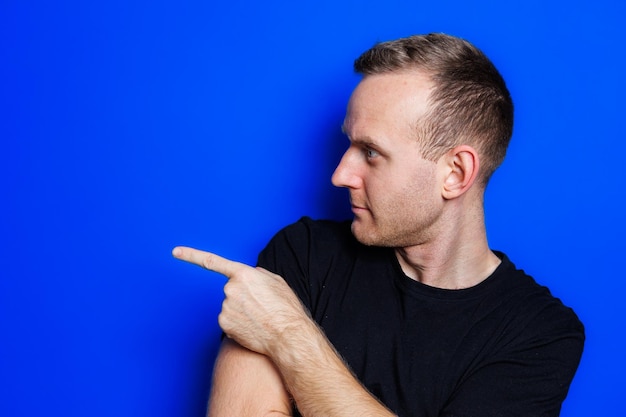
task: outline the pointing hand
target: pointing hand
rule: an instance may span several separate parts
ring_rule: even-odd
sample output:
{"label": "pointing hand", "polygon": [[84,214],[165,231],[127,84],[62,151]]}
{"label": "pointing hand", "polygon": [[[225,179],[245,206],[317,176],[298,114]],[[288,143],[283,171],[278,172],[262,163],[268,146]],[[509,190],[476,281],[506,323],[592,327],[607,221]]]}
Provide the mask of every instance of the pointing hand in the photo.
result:
{"label": "pointing hand", "polygon": [[309,320],[308,316],[299,300],[283,278],[262,268],[254,268],[242,263],[232,261],[211,253],[187,247],[175,247],[172,252],[174,257],[226,276],[228,280],[224,288],[225,297],[218,320],[220,326],[228,336],[247,348],[262,354],[269,355],[276,343],[280,343],[280,339],[292,330],[297,331],[303,320]]}

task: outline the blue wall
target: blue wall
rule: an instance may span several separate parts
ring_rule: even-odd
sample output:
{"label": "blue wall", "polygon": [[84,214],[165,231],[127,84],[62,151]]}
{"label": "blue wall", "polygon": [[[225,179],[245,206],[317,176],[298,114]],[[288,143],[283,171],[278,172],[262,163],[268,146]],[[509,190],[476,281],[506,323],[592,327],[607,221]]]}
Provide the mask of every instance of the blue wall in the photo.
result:
{"label": "blue wall", "polygon": [[333,189],[328,178],[347,143],[338,132],[346,102],[358,79],[351,71],[352,60],[376,41],[437,30],[468,38],[484,50],[504,73],[516,103],[516,129],[508,157],[488,188],[487,217],[491,247],[502,250],[577,311],[587,328],[588,341],[581,366],[564,407],[563,417],[622,415],[626,366],[623,336],[626,309],[624,275],[619,269],[626,234],[622,204],[626,174],[622,146],[626,64],[625,6],[619,1],[527,1],[515,6],[502,2],[452,0],[420,3],[416,1],[190,2],[132,0],[39,2],[8,0],[0,2],[0,289],[0,416],[202,416],[219,335],[217,320],[224,278],[172,260],[170,250],[176,244],[194,245],[250,264],[275,230],[303,215],[339,218],[349,215],[344,192]]}

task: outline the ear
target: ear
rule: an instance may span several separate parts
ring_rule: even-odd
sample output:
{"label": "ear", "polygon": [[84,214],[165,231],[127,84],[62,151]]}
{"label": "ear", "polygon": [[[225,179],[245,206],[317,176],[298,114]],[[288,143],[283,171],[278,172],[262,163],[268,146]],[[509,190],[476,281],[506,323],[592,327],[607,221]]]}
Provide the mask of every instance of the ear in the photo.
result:
{"label": "ear", "polygon": [[442,196],[448,200],[456,198],[460,196],[470,189],[477,177],[479,169],[479,159],[477,151],[472,147],[468,145],[461,145],[452,149],[442,156],[441,161],[443,172]]}

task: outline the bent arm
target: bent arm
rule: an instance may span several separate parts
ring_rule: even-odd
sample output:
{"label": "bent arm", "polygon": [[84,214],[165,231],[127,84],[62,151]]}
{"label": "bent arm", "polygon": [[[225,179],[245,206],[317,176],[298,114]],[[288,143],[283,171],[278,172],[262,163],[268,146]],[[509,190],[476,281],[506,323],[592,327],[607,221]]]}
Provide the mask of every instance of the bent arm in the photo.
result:
{"label": "bent arm", "polygon": [[209,408],[210,417],[233,416],[258,416],[273,411],[287,415],[290,409],[288,391],[293,397],[300,413],[305,417],[392,417],[392,413],[364,388],[343,362],[319,327],[309,316],[298,298],[282,277],[261,268],[254,268],[222,258],[217,255],[189,248],[177,247],[173,252],[176,257],[191,262],[227,276],[229,280],[224,288],[225,298],[218,320],[223,331],[242,346],[226,341],[215,366],[215,381]]}
{"label": "bent arm", "polygon": [[282,380],[276,368],[266,356],[251,351],[228,339],[224,339],[215,364],[211,393],[207,413],[207,417],[230,417],[234,416],[249,417],[268,416],[266,417],[292,416],[291,402]]}

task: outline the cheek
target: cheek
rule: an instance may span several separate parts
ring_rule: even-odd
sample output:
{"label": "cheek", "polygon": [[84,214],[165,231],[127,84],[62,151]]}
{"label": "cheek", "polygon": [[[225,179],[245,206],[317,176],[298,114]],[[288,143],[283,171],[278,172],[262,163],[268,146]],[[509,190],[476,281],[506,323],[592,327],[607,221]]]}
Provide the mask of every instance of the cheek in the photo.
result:
{"label": "cheek", "polygon": [[430,165],[416,167],[414,161],[410,164],[403,164],[402,169],[398,168],[392,171],[381,172],[371,171],[364,179],[364,191],[372,207],[381,210],[397,212],[403,210],[429,207],[437,201],[438,195],[436,172],[435,167]]}
{"label": "cheek", "polygon": [[437,186],[438,182],[436,166],[434,163],[422,167],[421,169],[415,171],[411,177],[409,182],[410,186],[419,192],[420,194],[432,196],[436,195],[437,191]]}
{"label": "cheek", "polygon": [[415,175],[400,188],[396,194],[394,199],[394,203],[399,208],[409,211],[422,213],[436,208],[439,197],[437,191],[436,180],[433,172],[422,172]]}
{"label": "cheek", "polygon": [[380,175],[369,175],[365,178],[363,189],[370,205],[374,208],[378,206],[384,206],[388,202],[395,199],[401,188],[401,184],[396,184],[392,179],[384,177]]}

